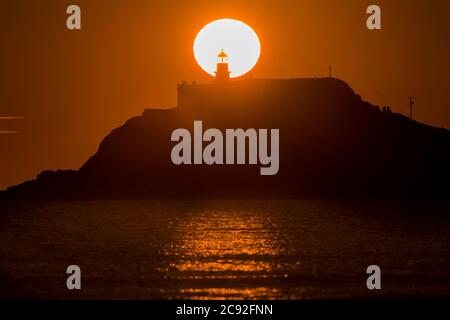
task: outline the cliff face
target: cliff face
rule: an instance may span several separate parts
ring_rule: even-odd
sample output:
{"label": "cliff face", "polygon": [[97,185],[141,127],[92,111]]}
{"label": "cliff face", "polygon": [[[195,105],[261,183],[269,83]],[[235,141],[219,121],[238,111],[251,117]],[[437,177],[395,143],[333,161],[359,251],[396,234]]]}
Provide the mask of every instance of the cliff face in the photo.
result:
{"label": "cliff face", "polygon": [[[383,113],[377,108],[361,100],[345,82],[335,79],[248,80],[233,82],[225,86],[207,85],[180,85],[178,89],[179,106],[169,110],[147,109],[142,116],[130,119],[121,127],[114,130],[102,142],[97,152],[77,171],[44,172],[34,180],[8,189],[3,198],[90,199],[225,197],[272,197],[422,195],[429,196],[448,196],[450,192],[450,131],[419,124],[399,114]],[[185,128],[193,132],[193,120],[202,120],[204,129],[217,128],[225,132],[226,128],[280,129],[280,167],[277,175],[263,177],[259,173],[260,165],[175,165],[170,161],[171,149],[177,143],[170,140],[172,131],[178,128]]]}

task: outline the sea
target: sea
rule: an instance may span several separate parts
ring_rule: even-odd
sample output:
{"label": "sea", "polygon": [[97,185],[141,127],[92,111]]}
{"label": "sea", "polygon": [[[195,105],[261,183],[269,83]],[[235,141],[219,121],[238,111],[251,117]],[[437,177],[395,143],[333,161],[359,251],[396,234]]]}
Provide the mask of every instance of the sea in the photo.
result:
{"label": "sea", "polygon": [[[0,202],[0,298],[5,299],[314,299],[383,299],[421,297],[448,297],[450,293],[450,200],[392,199],[348,199],[332,200],[314,199],[307,200],[113,201],[47,202]],[[73,265],[80,267],[81,290],[68,290],[67,285],[67,268]],[[381,289],[369,290],[367,286],[367,268],[373,265],[380,267]]]}

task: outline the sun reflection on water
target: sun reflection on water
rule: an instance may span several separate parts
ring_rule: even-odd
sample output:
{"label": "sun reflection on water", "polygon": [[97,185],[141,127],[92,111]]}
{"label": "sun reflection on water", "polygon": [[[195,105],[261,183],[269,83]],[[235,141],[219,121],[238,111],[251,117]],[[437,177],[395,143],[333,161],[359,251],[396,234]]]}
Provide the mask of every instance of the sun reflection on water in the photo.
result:
{"label": "sun reflection on water", "polygon": [[279,296],[279,289],[267,285],[270,279],[280,279],[287,278],[286,266],[278,262],[280,257],[284,252],[283,240],[280,236],[279,226],[268,213],[258,212],[203,210],[199,210],[190,212],[177,220],[174,230],[177,239],[165,248],[164,254],[170,262],[163,268],[167,279],[175,279],[182,282],[175,293],[185,297],[206,299],[207,298],[221,299],[232,298],[269,298]]}

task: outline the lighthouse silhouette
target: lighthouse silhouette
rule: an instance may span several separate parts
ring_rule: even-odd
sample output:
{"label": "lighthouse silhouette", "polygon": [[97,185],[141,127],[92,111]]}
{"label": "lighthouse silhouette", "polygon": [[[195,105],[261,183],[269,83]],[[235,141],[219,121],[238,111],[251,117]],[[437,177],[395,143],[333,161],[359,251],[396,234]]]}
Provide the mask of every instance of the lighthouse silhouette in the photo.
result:
{"label": "lighthouse silhouette", "polygon": [[215,81],[219,83],[225,83],[229,81],[230,79],[230,73],[228,65],[228,55],[224,52],[223,48],[219,54],[218,53],[217,60],[217,65],[215,74]]}

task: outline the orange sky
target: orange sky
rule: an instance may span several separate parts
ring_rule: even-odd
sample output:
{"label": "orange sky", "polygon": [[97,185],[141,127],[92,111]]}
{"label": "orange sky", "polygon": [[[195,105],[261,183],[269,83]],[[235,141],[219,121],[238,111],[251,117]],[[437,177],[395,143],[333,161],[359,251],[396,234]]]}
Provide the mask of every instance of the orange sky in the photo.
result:
{"label": "orange sky", "polygon": [[[193,59],[192,46],[197,31],[210,21],[221,18],[234,18],[249,24],[259,35],[262,44],[261,59],[252,73],[253,77],[276,78],[325,76],[331,63],[335,76],[348,82],[364,99],[376,104],[389,104],[393,112],[408,113],[408,95],[414,95],[416,103],[415,116],[421,122],[450,128],[450,104],[448,99],[450,66],[449,19],[450,1],[375,1],[382,9],[382,31],[370,31],[365,28],[366,8],[373,2],[356,0],[336,1],[326,0],[304,1],[158,1],[80,0],[69,2],[53,0],[41,1],[8,0],[3,2],[0,14],[0,63],[0,132],[19,131],[15,133],[0,133],[0,188],[32,178],[43,169],[78,168],[95,151],[103,137],[130,117],[141,114],[145,107],[168,107],[176,105],[176,84],[183,80],[210,81],[210,77],[199,68]],[[73,3],[80,5],[82,12],[82,31],[68,31],[65,26],[66,6]],[[9,116],[23,116],[25,119],[1,119]]]}

